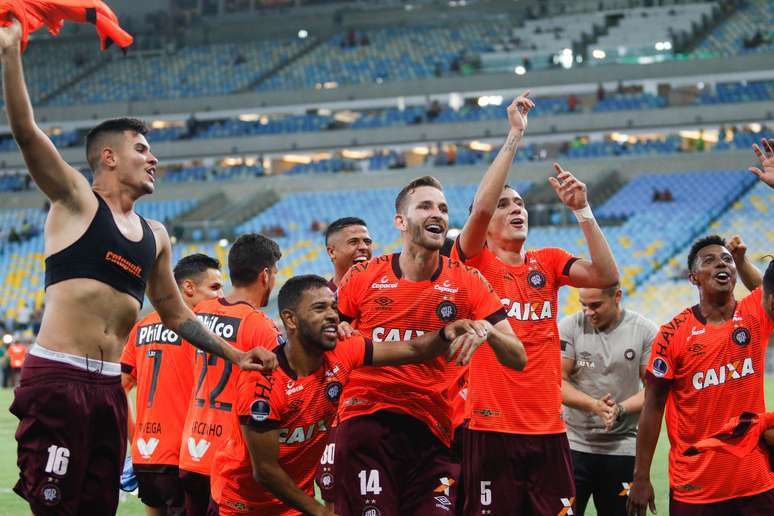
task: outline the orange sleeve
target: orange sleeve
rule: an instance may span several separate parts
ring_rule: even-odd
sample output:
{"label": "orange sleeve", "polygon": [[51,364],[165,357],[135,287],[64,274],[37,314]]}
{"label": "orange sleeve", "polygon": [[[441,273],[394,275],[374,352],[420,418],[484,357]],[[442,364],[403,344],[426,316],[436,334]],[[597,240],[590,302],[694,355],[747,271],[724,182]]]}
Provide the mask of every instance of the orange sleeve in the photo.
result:
{"label": "orange sleeve", "polygon": [[341,280],[337,293],[337,305],[339,313],[346,319],[354,320],[358,318],[360,314],[359,305],[359,299],[361,299],[363,278],[366,274],[366,270],[359,265],[353,265]]}
{"label": "orange sleeve", "polygon": [[241,425],[260,430],[271,430],[279,427],[283,412],[282,393],[282,387],[274,389],[276,373],[263,373],[255,371],[241,372],[237,383],[236,404],[237,416]]}
{"label": "orange sleeve", "polygon": [[763,307],[762,298],[763,295],[761,287],[758,287],[749,294],[741,301],[741,305],[746,310],[750,310],[752,313],[756,314],[761,321],[761,334],[763,343],[767,342],[774,330],[774,322],[768,316]]}
{"label": "orange sleeve", "polygon": [[462,250],[460,241],[461,235],[455,239],[450,257],[452,260],[456,260],[466,265],[479,268],[487,251],[486,247],[474,256],[466,256]]}
{"label": "orange sleeve", "polygon": [[546,264],[554,274],[558,285],[568,285],[570,280],[569,276],[571,267],[579,258],[575,256],[563,249],[559,248],[544,248],[541,257],[545,259]]}
{"label": "orange sleeve", "polygon": [[676,339],[679,338],[678,333],[679,329],[675,327],[677,317],[670,322],[661,326],[655,337],[651,347],[651,353],[647,368],[647,373],[649,377],[661,380],[671,381],[674,379],[676,351]]}
{"label": "orange sleeve", "polygon": [[337,349],[339,357],[344,363],[350,371],[365,366],[370,366],[373,362],[373,342],[368,338],[358,335],[342,341],[337,345]]}
{"label": "orange sleeve", "polygon": [[130,375],[134,378],[137,379],[136,370],[136,336],[139,325],[138,322],[132,329],[130,333],[120,359],[122,372]]}
{"label": "orange sleeve", "polygon": [[243,321],[244,327],[242,330],[241,338],[237,341],[241,346],[243,351],[247,351],[255,347],[261,347],[265,349],[272,350],[279,344],[277,339],[279,332],[269,318],[260,313],[256,312],[248,315]]}
{"label": "orange sleeve", "polygon": [[496,293],[491,285],[477,269],[470,267],[466,267],[469,285],[470,299],[473,312],[473,317],[477,320],[485,319],[493,325],[502,320],[505,320],[507,316],[499,297]]}

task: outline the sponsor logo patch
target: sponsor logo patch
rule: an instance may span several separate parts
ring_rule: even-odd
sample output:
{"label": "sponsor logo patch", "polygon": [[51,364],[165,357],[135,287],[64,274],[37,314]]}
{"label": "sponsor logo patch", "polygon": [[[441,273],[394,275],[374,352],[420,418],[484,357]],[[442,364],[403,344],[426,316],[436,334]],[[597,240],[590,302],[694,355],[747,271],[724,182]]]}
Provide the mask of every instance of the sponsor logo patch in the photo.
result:
{"label": "sponsor logo patch", "polygon": [[652,368],[654,376],[661,378],[665,376],[668,372],[669,368],[668,364],[663,358],[657,357],[653,362]]}

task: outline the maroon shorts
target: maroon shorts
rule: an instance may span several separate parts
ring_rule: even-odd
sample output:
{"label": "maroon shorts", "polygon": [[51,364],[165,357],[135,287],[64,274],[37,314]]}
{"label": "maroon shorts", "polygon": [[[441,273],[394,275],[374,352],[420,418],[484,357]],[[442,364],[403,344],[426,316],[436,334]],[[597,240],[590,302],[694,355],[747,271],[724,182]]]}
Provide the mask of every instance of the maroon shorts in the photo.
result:
{"label": "maroon shorts", "polygon": [[489,515],[494,516],[544,514],[559,514],[574,504],[575,488],[570,450],[566,434],[528,435],[478,431],[465,429],[464,434],[462,474],[466,496],[464,511],[465,516]]}
{"label": "maroon shorts", "polygon": [[672,494],[670,493],[669,515],[673,516],[725,516],[729,515],[744,516],[771,516],[774,512],[774,489],[756,495],[731,499],[720,502],[705,504],[694,504],[678,501],[672,498]]}
{"label": "maroon shorts", "polygon": [[28,356],[22,370],[21,381],[9,410],[20,420],[15,436],[18,444],[17,461],[21,475],[13,490],[29,502],[32,512],[37,515],[47,514],[68,515],[82,514],[99,515],[115,514],[118,503],[119,481],[126,451],[127,427],[127,401],[119,376],[107,376],[36,356]]}
{"label": "maroon shorts", "polygon": [[459,465],[453,462],[449,449],[435,437],[425,424],[407,415],[383,411],[365,416],[359,416],[340,423],[337,428],[334,466],[336,483],[335,498],[336,513],[341,516],[359,516],[363,515],[400,516],[420,515],[425,516],[449,516],[454,513]]}
{"label": "maroon shorts", "polygon": [[202,474],[181,469],[179,473],[179,477],[182,483],[184,494],[185,515],[189,516],[206,516],[211,498],[210,481],[210,477]]}
{"label": "maroon shorts", "polygon": [[335,454],[335,445],[336,431],[337,427],[332,427],[328,432],[328,440],[317,466],[315,477],[315,482],[320,491],[320,495],[323,501],[332,504],[335,500],[335,479],[333,470]]}
{"label": "maroon shorts", "polygon": [[133,466],[138,483],[138,496],[145,506],[164,509],[168,516],[184,514],[184,495],[178,467],[171,465],[156,465],[138,464]]}

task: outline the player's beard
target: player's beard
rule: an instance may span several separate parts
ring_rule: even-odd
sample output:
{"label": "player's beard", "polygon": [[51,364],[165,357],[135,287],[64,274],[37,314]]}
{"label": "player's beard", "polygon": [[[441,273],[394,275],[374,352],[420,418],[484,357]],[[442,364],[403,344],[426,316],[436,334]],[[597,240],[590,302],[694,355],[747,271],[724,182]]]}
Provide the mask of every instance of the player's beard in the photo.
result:
{"label": "player's beard", "polygon": [[318,350],[329,351],[335,348],[336,344],[336,340],[334,338],[333,342],[329,343],[322,334],[322,325],[317,329],[315,329],[305,321],[303,319],[299,319],[298,324],[298,330],[301,341],[312,346]]}
{"label": "player's beard", "polygon": [[440,235],[444,238],[436,239],[430,238],[426,233],[424,228],[425,222],[418,224],[408,219],[407,226],[408,233],[411,239],[412,243],[430,251],[436,251],[442,249],[446,235],[445,231]]}

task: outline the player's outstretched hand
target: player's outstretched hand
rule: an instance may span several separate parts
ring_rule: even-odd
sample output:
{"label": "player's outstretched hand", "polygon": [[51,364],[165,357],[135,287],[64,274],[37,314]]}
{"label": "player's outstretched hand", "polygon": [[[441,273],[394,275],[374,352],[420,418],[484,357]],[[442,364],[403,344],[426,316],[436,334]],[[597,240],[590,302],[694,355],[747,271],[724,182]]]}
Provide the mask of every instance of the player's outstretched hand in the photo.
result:
{"label": "player's outstretched hand", "polygon": [[246,352],[245,352],[239,362],[240,369],[250,371],[272,372],[278,365],[277,358],[274,353],[266,349],[258,347],[256,347]]}
{"label": "player's outstretched hand", "polygon": [[586,184],[580,181],[571,173],[563,169],[559,163],[553,164],[557,177],[549,177],[549,182],[555,191],[561,202],[570,209],[574,211],[582,209],[588,205]]}
{"label": "player's outstretched hand", "polygon": [[726,248],[731,252],[733,257],[734,261],[737,265],[744,262],[745,256],[747,249],[746,245],[743,241],[740,235],[734,235],[727,242]]}
{"label": "player's outstretched hand", "polygon": [[12,49],[18,47],[19,43],[21,39],[22,31],[21,23],[13,16],[11,25],[4,27],[0,27],[0,50]]}
{"label": "player's outstretched hand", "polygon": [[359,330],[353,328],[350,323],[342,320],[339,324],[337,329],[339,338],[343,339],[351,337],[354,335],[358,335],[360,334]]}
{"label": "player's outstretched hand", "polygon": [[456,364],[461,365],[467,364],[475,351],[479,346],[485,342],[492,328],[491,324],[484,320],[474,321],[464,319],[455,321],[446,326],[443,330],[448,338],[453,339],[449,347],[449,360],[456,355]]}
{"label": "player's outstretched hand", "polygon": [[534,102],[529,98],[530,92],[527,90],[513,101],[507,109],[508,118],[511,129],[518,132],[521,136],[526,131],[528,123],[528,112],[535,107]]}
{"label": "player's outstretched hand", "polygon": [[649,480],[639,481],[635,479],[631,485],[627,501],[627,512],[628,516],[646,516],[648,507],[653,514],[656,514],[655,495],[652,484]]}
{"label": "player's outstretched hand", "polygon": [[753,150],[760,161],[762,168],[750,167],[749,170],[758,176],[759,179],[774,189],[774,139],[767,140],[762,138],[760,148],[757,143],[752,145]]}

